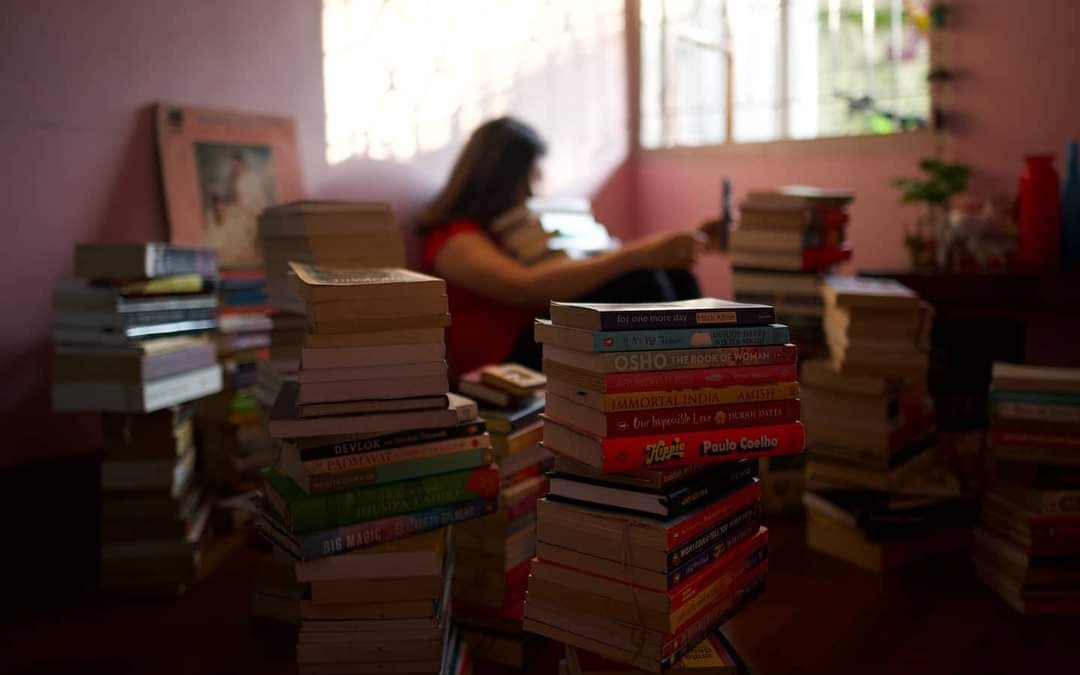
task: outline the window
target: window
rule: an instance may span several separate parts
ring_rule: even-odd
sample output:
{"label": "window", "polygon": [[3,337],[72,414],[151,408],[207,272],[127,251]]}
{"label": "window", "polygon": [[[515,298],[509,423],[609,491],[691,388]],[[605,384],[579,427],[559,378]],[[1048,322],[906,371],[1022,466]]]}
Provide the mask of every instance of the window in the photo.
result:
{"label": "window", "polygon": [[640,0],[640,142],[644,148],[654,148],[901,132],[926,127],[930,113],[930,92],[927,77],[930,60],[928,0]]}

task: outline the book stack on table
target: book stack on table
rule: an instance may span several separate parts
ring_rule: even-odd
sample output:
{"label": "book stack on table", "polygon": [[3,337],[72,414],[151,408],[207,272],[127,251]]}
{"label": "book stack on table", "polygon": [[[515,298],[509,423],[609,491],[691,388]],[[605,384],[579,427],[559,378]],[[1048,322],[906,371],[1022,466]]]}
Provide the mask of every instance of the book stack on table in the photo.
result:
{"label": "book stack on table", "polygon": [[457,526],[454,531],[455,574],[454,581],[454,615],[475,660],[516,668],[524,668],[534,653],[535,641],[522,630],[522,617],[526,582],[536,546],[536,503],[548,491],[546,473],[552,466],[552,454],[538,444],[542,436],[543,387],[546,380],[542,374],[517,364],[499,364],[484,367],[463,375],[458,381],[458,391],[479,400],[481,417],[487,422],[502,481],[499,509],[495,514]]}
{"label": "book stack on table", "polygon": [[268,406],[272,404],[282,383],[295,378],[305,335],[304,302],[288,282],[290,261],[342,269],[379,268],[400,268],[405,266],[404,244],[390,204],[383,202],[298,201],[265,209],[258,218],[258,230],[267,281],[268,303],[273,309],[269,361],[259,371],[257,395]]}
{"label": "book stack on table", "polygon": [[933,401],[927,394],[929,307],[911,290],[891,280],[830,277],[825,285],[826,329],[832,358],[805,362],[802,369],[803,418],[808,431],[806,501],[809,547],[875,571],[897,568],[916,560],[962,547],[969,540],[973,507],[952,470],[939,464],[935,449],[936,419]]}
{"label": "book stack on table", "polygon": [[79,245],[75,252],[75,278],[61,280],[54,289],[52,403],[57,412],[98,411],[103,413],[102,515],[101,584],[105,589],[152,594],[174,594],[190,585],[214,558],[208,526],[211,505],[197,475],[200,461],[194,430],[192,402],[222,390],[222,372],[208,332],[216,326],[217,300],[212,288],[217,271],[214,251],[157,244]]}
{"label": "book stack on table", "polygon": [[[495,512],[501,482],[475,402],[449,393],[441,329],[435,342],[410,344],[400,334],[443,327],[447,314],[444,281],[401,269],[338,270],[293,263],[295,291],[304,298],[308,327],[305,337],[333,345],[303,348],[298,382],[284,385],[268,420],[271,436],[282,441],[280,465],[268,473],[258,530],[273,549],[271,555],[294,565],[297,585],[290,603],[286,588],[257,589],[256,607],[278,608],[280,617],[300,620],[297,656],[302,673],[440,672],[461,655],[449,617],[453,565],[446,539],[446,526]],[[399,557],[422,558],[423,568],[406,566]]]}
{"label": "book stack on table", "polygon": [[198,411],[200,434],[204,444],[205,476],[209,487],[223,496],[232,496],[251,491],[258,485],[260,472],[272,464],[277,456],[277,448],[266,433],[266,422],[264,412],[255,393],[259,363],[267,359],[272,324],[267,303],[265,274],[258,269],[233,269],[220,272],[218,332],[216,336],[217,350],[224,370],[225,388],[222,392],[200,403]]}
{"label": "book stack on table", "polygon": [[[751,191],[740,205],[740,227],[732,232],[730,245],[735,299],[740,302],[763,303],[774,306],[778,320],[789,327],[792,341],[798,344],[801,361],[826,355],[827,349],[822,323],[824,309],[821,292],[824,275],[850,258],[852,250],[846,239],[852,193],[840,190],[826,190],[804,186],[792,186],[773,190]],[[762,460],[760,470],[763,492],[763,504],[769,512],[791,514],[801,511],[805,469],[802,455]]]}
{"label": "book stack on table", "polygon": [[767,566],[767,531],[760,523],[756,458],[802,453],[806,436],[799,418],[796,349],[770,307],[707,299],[650,305],[551,304],[551,321],[538,321],[535,334],[543,346],[548,387],[543,444],[557,456],[549,494],[537,507],[538,541],[525,603],[525,628],[584,651],[646,671],[659,672],[674,665],[763,587]]}
{"label": "book stack on table", "polygon": [[980,523],[974,535],[974,560],[977,576],[1012,607],[1025,614],[1080,614],[1080,368],[1029,366],[998,362],[993,366],[990,396],[990,475],[984,496]]}

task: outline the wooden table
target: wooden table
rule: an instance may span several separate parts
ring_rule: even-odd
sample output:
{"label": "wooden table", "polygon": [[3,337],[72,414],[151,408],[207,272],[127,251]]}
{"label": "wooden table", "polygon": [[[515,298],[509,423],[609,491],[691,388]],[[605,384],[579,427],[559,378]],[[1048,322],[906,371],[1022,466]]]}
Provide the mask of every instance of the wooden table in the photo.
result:
{"label": "wooden table", "polygon": [[[974,581],[967,561],[958,559],[924,565],[902,575],[884,576],[868,573],[806,550],[801,524],[775,524],[770,553],[771,576],[765,593],[724,629],[756,675],[832,674],[1025,673],[1080,673],[1080,618],[1021,617]],[[294,673],[292,630],[251,621],[247,615],[253,554],[244,550],[174,604],[105,604],[88,596],[66,607],[5,613],[4,633],[0,640],[0,672],[89,674]],[[529,672],[555,675],[554,646]]]}

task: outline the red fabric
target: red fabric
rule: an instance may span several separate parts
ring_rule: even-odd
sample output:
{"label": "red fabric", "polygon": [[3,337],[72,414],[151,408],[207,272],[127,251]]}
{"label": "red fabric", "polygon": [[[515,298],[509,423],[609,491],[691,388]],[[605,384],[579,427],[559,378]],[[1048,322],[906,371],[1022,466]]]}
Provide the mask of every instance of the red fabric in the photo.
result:
{"label": "red fabric", "polygon": [[[536,314],[532,309],[509,305],[457,286],[447,281],[447,292],[452,324],[448,330],[447,344],[452,372],[460,374],[488,364],[504,362],[520,335],[530,327]],[[449,240],[460,234],[472,233],[489,236],[479,225],[470,221],[454,221],[432,231],[424,242],[422,262],[425,273],[433,273],[434,260]]]}

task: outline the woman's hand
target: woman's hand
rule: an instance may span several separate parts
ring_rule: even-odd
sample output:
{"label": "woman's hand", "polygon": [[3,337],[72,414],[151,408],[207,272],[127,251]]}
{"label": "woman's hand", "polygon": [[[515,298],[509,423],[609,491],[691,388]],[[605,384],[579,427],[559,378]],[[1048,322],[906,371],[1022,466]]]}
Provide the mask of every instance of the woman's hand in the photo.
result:
{"label": "woman's hand", "polygon": [[631,266],[636,269],[684,269],[692,266],[708,241],[706,235],[699,231],[661,232],[635,241],[624,246],[623,252],[631,262]]}

